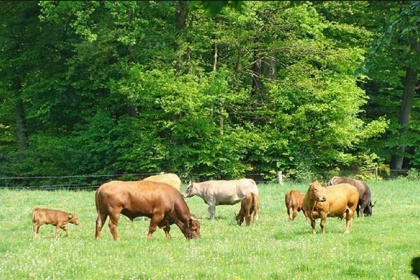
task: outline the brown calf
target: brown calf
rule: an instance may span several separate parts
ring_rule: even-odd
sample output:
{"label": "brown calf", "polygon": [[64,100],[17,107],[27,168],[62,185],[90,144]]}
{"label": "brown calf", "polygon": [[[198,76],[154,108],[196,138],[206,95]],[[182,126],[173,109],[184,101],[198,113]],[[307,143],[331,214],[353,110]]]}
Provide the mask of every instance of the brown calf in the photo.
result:
{"label": "brown calf", "polygon": [[70,223],[75,225],[79,225],[79,223],[77,215],[69,213],[59,210],[54,210],[42,208],[35,208],[32,212],[32,216],[33,228],[34,238],[38,238],[39,227],[44,224],[50,224],[56,226],[55,234],[57,240],[59,236],[59,231],[60,229],[64,230],[67,234],[68,237],[69,233],[66,228],[66,224]]}
{"label": "brown calf", "polygon": [[236,222],[237,220],[238,225],[242,225],[242,224],[245,218],[246,221],[246,225],[250,227],[251,221],[252,220],[253,220],[253,224],[255,224],[255,222],[258,218],[259,202],[259,196],[256,194],[251,192],[251,193],[246,194],[241,201],[241,207],[240,211],[236,217]]}
{"label": "brown calf", "polygon": [[305,196],[305,194],[295,190],[291,190],[286,193],[285,198],[285,203],[289,220],[295,220],[297,216],[298,212],[302,211],[305,217],[306,217],[305,211],[304,211],[303,207],[303,203]]}

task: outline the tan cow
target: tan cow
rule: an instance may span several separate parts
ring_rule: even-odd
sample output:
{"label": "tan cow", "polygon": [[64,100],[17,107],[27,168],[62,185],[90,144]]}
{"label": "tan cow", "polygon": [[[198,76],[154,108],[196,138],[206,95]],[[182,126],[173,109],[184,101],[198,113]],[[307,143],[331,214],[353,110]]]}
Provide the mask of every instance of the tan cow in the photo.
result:
{"label": "tan cow", "polygon": [[305,211],[304,211],[303,207],[303,203],[305,196],[305,194],[300,192],[296,190],[291,190],[286,193],[285,198],[285,203],[289,220],[295,220],[297,216],[298,212],[302,211],[305,217],[306,217]]}
{"label": "tan cow", "polygon": [[34,238],[38,238],[39,227],[44,224],[50,224],[56,226],[55,234],[57,240],[59,236],[59,231],[60,229],[64,230],[67,234],[68,237],[69,233],[66,228],[66,225],[69,223],[76,225],[80,225],[79,224],[78,218],[76,214],[69,213],[59,210],[54,210],[42,208],[35,208],[32,212],[32,216],[33,228]]}
{"label": "tan cow", "polygon": [[313,234],[316,234],[315,225],[315,219],[321,218],[320,224],[322,233],[325,234],[325,226],[327,217],[338,217],[342,219],[346,219],[346,229],[344,233],[350,233],[351,224],[355,213],[359,198],[359,193],[356,187],[346,183],[334,185],[335,186],[327,187],[323,186],[316,181],[309,185],[309,187],[304,200],[304,209],[307,216],[310,220]]}
{"label": "tan cow", "polygon": [[163,174],[152,175],[142,180],[147,181],[151,181],[156,182],[165,183],[173,187],[178,190],[180,190],[181,184],[181,180],[178,175],[177,175],[173,173],[161,173]]}
{"label": "tan cow", "polygon": [[96,229],[95,238],[99,239],[102,228],[108,216],[110,217],[109,228],[114,240],[119,240],[117,229],[118,222],[121,214],[132,220],[137,217],[144,216],[151,218],[147,239],[150,240],[157,227],[162,228],[165,232],[166,237],[170,239],[170,225],[176,224],[187,239],[200,238],[200,225],[199,221],[190,211],[183,197],[180,192],[167,184],[157,182],[145,181],[111,181],[100,186],[97,190],[95,196],[95,200],[97,212]]}
{"label": "tan cow", "polygon": [[184,197],[191,197],[195,195],[199,196],[203,199],[205,203],[209,205],[208,209],[210,220],[215,218],[216,205],[233,205],[240,202],[245,195],[251,192],[258,194],[258,188],[254,180],[245,178],[237,180],[214,180],[197,183],[190,182],[184,194]]}
{"label": "tan cow", "polygon": [[236,222],[237,220],[238,225],[242,225],[244,218],[247,226],[250,226],[252,220],[254,225],[258,217],[259,205],[259,195],[251,192],[246,195],[242,198],[240,211],[236,217]]}
{"label": "tan cow", "polygon": [[359,193],[359,200],[358,205],[356,210],[357,212],[357,216],[359,217],[363,217],[364,215],[369,216],[373,215],[372,214],[372,209],[375,205],[376,202],[372,204],[371,195],[371,191],[370,189],[364,181],[342,177],[334,176],[328,183],[327,185],[329,186],[338,184],[342,183],[346,183],[350,184],[354,186],[358,189]]}

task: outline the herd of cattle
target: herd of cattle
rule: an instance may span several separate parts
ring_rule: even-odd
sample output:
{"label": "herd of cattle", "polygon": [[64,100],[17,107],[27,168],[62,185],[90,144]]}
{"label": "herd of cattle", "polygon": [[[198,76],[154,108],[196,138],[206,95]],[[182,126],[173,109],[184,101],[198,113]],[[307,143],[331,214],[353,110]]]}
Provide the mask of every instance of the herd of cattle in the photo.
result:
{"label": "herd of cattle", "polygon": [[[216,205],[232,205],[241,202],[240,212],[236,216],[236,220],[239,226],[245,221],[248,227],[258,219],[259,201],[258,187],[253,179],[226,180],[217,180],[198,183],[190,182],[184,194],[180,193],[181,179],[175,174],[169,173],[151,176],[139,181],[111,181],[100,186],[95,193],[95,201],[97,213],[95,238],[99,239],[103,225],[109,216],[109,228],[114,240],[119,240],[117,229],[118,222],[121,214],[132,220],[137,217],[142,216],[150,218],[150,223],[147,237],[149,241],[158,227],[163,229],[167,238],[170,238],[170,226],[176,224],[187,239],[200,238],[200,223],[197,217],[191,213],[185,198],[195,196],[201,197],[208,206],[209,219],[215,219]],[[315,181],[311,183],[306,194],[295,190],[288,191],[285,196],[285,203],[289,219],[294,220],[300,210],[311,221],[312,233],[316,233],[315,226],[315,220],[320,218],[321,231],[325,234],[325,225],[327,217],[338,217],[346,220],[346,228],[345,233],[349,233],[355,212],[358,216],[371,215],[374,204],[371,199],[371,191],[365,182],[343,177],[333,177],[326,186]],[[69,223],[78,225],[79,223],[77,215],[59,210],[54,210],[43,208],[35,208],[32,212],[32,217],[34,238],[38,237],[39,227],[44,224],[50,224],[56,227],[55,234],[58,239],[60,228],[68,234],[66,227]]]}

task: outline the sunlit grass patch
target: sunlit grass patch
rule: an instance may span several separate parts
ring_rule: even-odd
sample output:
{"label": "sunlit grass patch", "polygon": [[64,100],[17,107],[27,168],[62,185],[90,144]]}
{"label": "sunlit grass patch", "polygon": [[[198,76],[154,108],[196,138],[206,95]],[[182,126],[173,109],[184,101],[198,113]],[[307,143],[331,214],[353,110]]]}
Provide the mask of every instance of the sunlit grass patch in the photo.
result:
{"label": "sunlit grass patch", "polygon": [[[114,242],[106,223],[99,241],[94,240],[96,213],[94,202],[94,192],[42,191],[22,191],[0,190],[0,196],[3,202],[0,206],[1,230],[0,255],[0,279],[218,279],[412,279],[409,266],[412,257],[420,254],[420,223],[418,205],[420,194],[420,185],[402,180],[386,182],[369,182],[376,204],[372,217],[355,218],[350,234],[344,235],[345,222],[335,218],[328,218],[325,235],[311,233],[310,223],[300,212],[295,222],[288,221],[284,204],[284,195],[288,189],[307,190],[307,184],[297,184],[280,186],[276,184],[264,184],[260,186],[261,211],[255,227],[237,226],[233,218],[240,205],[216,207],[217,220],[208,220],[207,205],[200,199],[195,197],[186,199],[191,211],[200,217],[202,239],[187,241],[176,225],[171,226],[172,240],[166,239],[163,230],[159,229],[154,233],[152,241],[148,242],[146,238],[149,224],[148,220],[137,219],[133,222],[122,217],[117,228],[122,241]],[[69,225],[70,237],[61,232],[59,240],[54,240],[54,226],[45,225],[40,228],[40,240],[32,240],[32,226],[29,215],[35,205],[78,213],[80,226]],[[316,226],[319,233],[319,219]]]}

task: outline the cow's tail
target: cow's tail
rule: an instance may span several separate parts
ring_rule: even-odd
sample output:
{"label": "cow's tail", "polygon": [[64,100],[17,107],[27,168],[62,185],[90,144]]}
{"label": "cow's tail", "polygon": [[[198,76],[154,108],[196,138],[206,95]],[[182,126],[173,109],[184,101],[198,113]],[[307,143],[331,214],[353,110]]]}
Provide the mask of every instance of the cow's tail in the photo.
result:
{"label": "cow's tail", "polygon": [[251,193],[251,209],[250,213],[251,212],[250,214],[256,212],[256,203],[255,196],[256,194],[252,192]]}
{"label": "cow's tail", "polygon": [[99,197],[98,192],[99,194],[99,189],[97,189],[95,193],[95,206],[98,214],[99,216]]}
{"label": "cow's tail", "polygon": [[35,212],[39,209],[41,208],[37,207],[33,209],[31,214],[31,218],[33,223],[35,222]]}
{"label": "cow's tail", "polygon": [[257,196],[259,195],[251,192],[252,202],[251,212],[250,214],[254,213],[252,214],[255,216],[255,220],[259,219],[258,218],[259,204]]}
{"label": "cow's tail", "polygon": [[288,207],[289,210],[293,205],[297,205],[296,199],[294,195],[290,195],[290,199],[289,199],[287,207]]}

